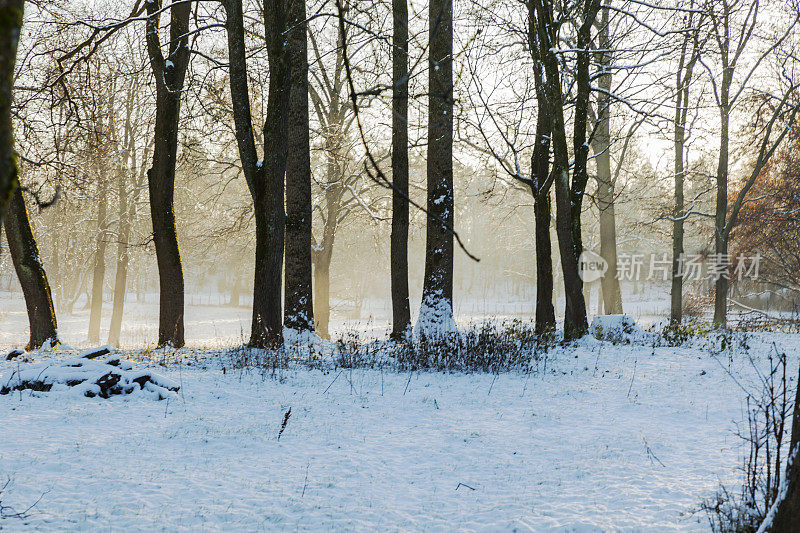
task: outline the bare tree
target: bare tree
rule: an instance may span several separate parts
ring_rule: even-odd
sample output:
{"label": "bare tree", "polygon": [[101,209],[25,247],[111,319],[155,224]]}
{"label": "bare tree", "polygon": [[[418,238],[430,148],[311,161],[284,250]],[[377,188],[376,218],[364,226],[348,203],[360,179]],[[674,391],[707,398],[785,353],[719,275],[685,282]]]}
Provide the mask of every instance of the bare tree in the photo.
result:
{"label": "bare tree", "polygon": [[256,228],[256,244],[253,311],[250,345],[258,347],[275,346],[282,342],[282,316],[281,295],[284,245],[284,175],[286,168],[288,141],[288,122],[291,81],[291,65],[285,41],[285,33],[288,27],[288,7],[285,0],[270,0],[265,3],[263,13],[270,73],[267,109],[263,130],[264,160],[258,161],[249,96],[242,0],[225,0],[230,74],[230,85],[237,143],[243,172],[253,200]]}
{"label": "bare tree", "polygon": [[800,516],[800,464],[798,460],[800,456],[800,386],[796,392],[792,415],[791,436],[785,478],[782,480],[775,502],[769,510],[765,519],[758,529],[758,533],[794,533],[797,528],[797,521]]}
{"label": "bare tree", "polygon": [[285,265],[286,286],[284,293],[284,327],[297,330],[314,330],[312,287],[312,260],[311,253],[312,231],[311,181],[309,108],[306,5],[304,0],[290,0],[290,25],[288,33],[288,46],[290,50],[291,74],[291,88],[288,136],[288,155],[286,163],[286,220]]}
{"label": "bare tree", "polygon": [[[144,189],[145,172],[149,149],[144,150],[141,158],[137,158],[137,134],[140,126],[134,116],[134,108],[140,103],[136,90],[136,78],[134,77],[126,91],[125,117],[123,128],[123,137],[119,147],[117,175],[117,190],[118,204],[116,237],[117,241],[117,253],[112,312],[107,343],[112,346],[119,346],[120,340],[125,300],[127,293],[128,272],[130,261],[132,226],[136,220],[137,202]],[[133,179],[129,187],[129,174]]]}
{"label": "bare tree", "polygon": [[598,25],[597,50],[596,55],[599,72],[598,79],[596,128],[592,137],[592,147],[597,168],[597,186],[596,201],[599,214],[600,254],[608,266],[608,274],[601,279],[601,289],[603,301],[603,310],[605,314],[619,314],[623,313],[620,285],[617,275],[617,242],[615,208],[615,180],[612,174],[611,156],[612,142],[611,132],[612,82],[613,43],[610,34],[611,21],[609,17],[611,0],[602,9]]}
{"label": "bare tree", "polygon": [[176,348],[184,346],[184,282],[173,209],[175,173],[182,89],[190,57],[188,38],[191,2],[183,0],[171,0],[168,51],[168,56],[164,57],[159,35],[161,1],[146,1],[148,16],[146,28],[146,38],[151,67],[156,81],[156,114],[154,135],[155,139],[152,168],[148,172],[151,214],[159,275],[160,289],[158,346],[169,344]]}
{"label": "bare tree", "polygon": [[99,342],[106,266],[105,258],[108,239],[107,231],[109,226],[108,215],[108,187],[106,178],[101,170],[98,174],[99,182],[99,190],[97,198],[97,207],[96,211],[97,223],[96,229],[94,257],[92,273],[92,283],[90,304],[90,317],[88,333],[88,340],[93,343]]}
{"label": "bare tree", "polygon": [[[751,50],[757,36],[756,32],[761,8],[761,0],[720,0],[707,3],[705,13],[709,20],[710,41],[717,46],[700,59],[709,76],[720,118],[720,142],[716,178],[716,199],[714,249],[717,262],[724,261],[728,254],[728,246],[730,234],[746,196],[764,167],[787,134],[797,112],[797,107],[788,104],[797,87],[796,83],[790,80],[785,91],[774,98],[771,116],[763,130],[760,150],[751,172],[736,197],[732,206],[728,205],[730,125],[733,111],[742,95],[746,92],[756,71],[766,58],[773,56],[792,33],[797,25],[800,12],[795,12],[785,31],[760,53]],[[728,274],[718,276],[715,283],[715,301],[714,324],[725,327],[727,319]],[[755,53],[756,57],[742,78],[737,81],[736,75],[746,57]],[[717,59],[719,70],[715,71],[708,60],[712,57]],[[775,138],[770,137],[777,125],[779,130]]]}
{"label": "bare tree", "polygon": [[529,184],[534,198],[534,215],[537,280],[535,323],[535,329],[538,334],[554,331],[556,327],[555,313],[553,303],[553,291],[554,287],[552,255],[552,245],[550,232],[551,222],[551,198],[552,180],[550,170],[550,152],[553,131],[552,104],[549,99],[544,62],[545,51],[540,48],[541,44],[538,34],[536,8],[534,0],[527,0],[528,18],[528,40],[532,58],[536,93],[538,103],[535,144],[531,160],[531,180]]}
{"label": "bare tree", "polygon": [[[565,340],[582,336],[588,328],[582,281],[579,275],[578,262],[582,249],[580,218],[583,198],[588,178],[587,164],[589,147],[587,141],[587,126],[590,91],[590,59],[591,31],[601,6],[600,0],[584,0],[574,5],[575,12],[561,12],[555,17],[554,2],[550,0],[534,0],[536,9],[536,33],[546,77],[547,102],[552,120],[553,175],[556,197],[556,225],[564,282],[566,302],[564,330]],[[564,113],[565,98],[562,89],[561,66],[559,46],[561,26],[574,17],[577,21],[577,34],[575,47],[576,59],[574,78],[575,85],[573,131],[573,162],[571,165]]]}
{"label": "bare tree", "polygon": [[685,14],[677,67],[675,74],[675,108],[673,122],[674,182],[674,204],[673,215],[671,293],[670,322],[675,325],[681,323],[683,311],[683,274],[680,261],[684,251],[684,224],[686,216],[685,209],[684,190],[686,158],[687,127],[690,104],[690,95],[694,74],[694,69],[698,61],[701,47],[697,27],[700,23],[698,14],[691,9],[695,3],[691,2],[689,11]]}

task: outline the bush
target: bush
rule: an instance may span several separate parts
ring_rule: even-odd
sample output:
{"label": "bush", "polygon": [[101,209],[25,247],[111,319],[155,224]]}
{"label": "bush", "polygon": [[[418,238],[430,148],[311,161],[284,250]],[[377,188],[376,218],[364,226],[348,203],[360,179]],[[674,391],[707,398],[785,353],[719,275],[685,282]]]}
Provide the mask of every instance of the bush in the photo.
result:
{"label": "bush", "polygon": [[699,319],[705,316],[712,307],[714,295],[712,294],[703,294],[699,292],[692,292],[685,295],[683,299],[683,315],[688,318],[693,319]]}
{"label": "bush", "polygon": [[393,342],[360,342],[357,332],[348,332],[335,342],[334,359],[337,366],[348,368],[357,367],[374,368],[388,366],[398,370],[474,371],[495,372],[529,368],[532,362],[537,361],[553,342],[552,335],[539,336],[535,333],[532,322],[514,320],[498,324],[490,322],[473,325],[465,330],[434,336],[421,336]]}
{"label": "bush", "polygon": [[775,349],[769,353],[770,372],[763,375],[756,370],[761,379],[762,390],[757,393],[747,394],[748,422],[747,433],[737,433],[748,445],[748,453],[743,459],[741,470],[744,477],[741,491],[730,491],[722,485],[713,498],[702,502],[700,509],[707,513],[712,530],[716,533],[750,533],[756,531],[777,497],[783,470],[783,460],[789,446],[789,436],[794,394],[787,382],[787,357]]}

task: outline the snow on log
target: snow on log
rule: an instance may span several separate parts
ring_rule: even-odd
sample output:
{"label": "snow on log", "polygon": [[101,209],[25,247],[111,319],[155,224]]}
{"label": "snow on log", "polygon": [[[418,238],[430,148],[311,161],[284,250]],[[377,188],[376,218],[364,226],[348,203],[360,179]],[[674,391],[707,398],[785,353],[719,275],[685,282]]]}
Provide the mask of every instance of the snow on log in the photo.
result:
{"label": "snow on log", "polygon": [[100,359],[103,355],[107,355],[110,349],[103,354],[97,353],[108,347],[83,352],[77,357],[57,364],[45,363],[30,365],[14,371],[0,388],[0,395],[6,395],[14,391],[23,390],[46,392],[73,389],[87,397],[107,398],[117,395],[125,395],[140,392],[159,400],[175,397],[180,387],[176,382],[145,369],[134,370],[133,364],[114,355],[109,355]]}
{"label": "snow on log", "polygon": [[591,334],[599,340],[609,341],[615,343],[622,343],[629,344],[642,339],[647,336],[645,332],[637,326],[633,318],[628,315],[597,315],[593,320],[590,329]]}
{"label": "snow on log", "polygon": [[8,361],[10,361],[16,359],[16,358],[25,354],[25,351],[21,349],[17,348],[12,350],[7,354],[6,359]]}

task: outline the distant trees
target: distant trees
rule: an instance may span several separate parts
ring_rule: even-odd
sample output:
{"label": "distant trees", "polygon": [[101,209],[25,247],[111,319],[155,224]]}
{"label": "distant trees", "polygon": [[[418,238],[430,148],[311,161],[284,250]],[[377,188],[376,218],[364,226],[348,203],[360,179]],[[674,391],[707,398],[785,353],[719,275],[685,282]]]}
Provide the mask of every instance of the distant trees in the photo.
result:
{"label": "distant trees", "polygon": [[331,267],[337,234],[342,226],[355,211],[363,208],[368,210],[363,194],[372,182],[364,183],[366,177],[362,167],[356,161],[356,142],[352,134],[352,128],[355,118],[354,111],[346,93],[347,88],[344,64],[343,41],[349,37],[345,27],[345,32],[336,31],[332,47],[323,41],[323,32],[316,36],[313,31],[307,32],[312,45],[315,68],[313,72],[313,83],[308,86],[316,120],[312,133],[319,141],[314,148],[317,154],[317,175],[313,177],[316,190],[311,202],[319,221],[319,231],[312,235],[311,253],[314,270],[314,321],[316,333],[323,338],[329,338],[329,326],[331,314]]}
{"label": "distant trees", "polygon": [[[738,223],[732,232],[732,255],[760,256],[759,281],[768,284],[779,294],[784,295],[787,303],[800,297],[800,220],[796,215],[800,207],[800,157],[800,129],[795,125],[784,145],[765,167],[751,190],[751,201],[743,205],[738,218]],[[734,275],[733,282],[738,281]]]}
{"label": "distant trees", "polygon": [[[190,203],[175,188],[189,193],[218,184],[220,191],[244,175],[232,188],[247,199],[220,202],[206,212],[235,206],[226,235],[247,234],[238,245],[244,250],[255,238],[254,298],[250,345],[261,347],[279,345],[285,328],[331,334],[331,271],[343,255],[332,252],[344,219],[360,207],[375,222],[392,219],[388,243],[394,339],[408,334],[411,320],[409,266],[410,206],[419,207],[426,224],[425,265],[417,331],[429,334],[453,329],[454,251],[456,206],[454,188],[454,160],[488,155],[505,174],[480,193],[497,198],[506,189],[531,195],[513,199],[529,218],[518,226],[535,241],[536,258],[513,276],[536,277],[536,329],[541,334],[556,329],[554,297],[564,283],[566,339],[578,338],[589,328],[579,261],[583,249],[597,245],[609,268],[602,281],[603,313],[622,313],[622,292],[617,278],[618,226],[630,215],[617,199],[631,198],[625,152],[639,150],[637,128],[670,132],[670,169],[647,170],[670,178],[670,187],[653,182],[654,195],[671,196],[660,220],[669,220],[673,253],[671,321],[680,322],[684,281],[680,261],[688,222],[713,220],[714,256],[725,256],[740,213],[754,208],[755,185],[795,121],[797,82],[789,70],[798,23],[794,6],[771,0],[694,0],[690,4],[536,0],[469,3],[467,16],[454,18],[453,0],[431,0],[425,21],[408,14],[414,5],[402,0],[368,5],[336,1],[337,14],[313,12],[303,0],[223,0],[220,4],[177,0],[137,2],[121,13],[97,14],[76,5],[58,6],[58,22],[35,22],[48,30],[23,57],[37,68],[20,71],[19,91],[24,97],[12,112],[27,134],[19,138],[23,148],[28,198],[65,184],[65,202],[84,211],[76,228],[57,227],[79,237],[73,244],[42,237],[46,259],[64,257],[50,271],[67,310],[86,295],[90,308],[90,339],[99,343],[106,272],[115,271],[110,343],[119,343],[130,254],[138,198],[148,195],[159,276],[159,346],[184,344],[184,269],[213,270],[214,265],[184,265],[177,238],[176,209]],[[694,119],[720,145],[702,155],[715,158],[716,213],[701,212],[685,200],[688,168],[697,168],[698,156],[688,157]],[[740,122],[754,125],[746,131],[756,149],[747,165],[730,165]],[[7,163],[1,181],[16,182],[10,119],[0,135]],[[154,96],[145,91],[141,116],[130,118],[132,79],[140,87],[155,84]],[[716,323],[724,325],[728,278],[721,275],[716,284]],[[426,152],[425,187],[416,188],[408,160]],[[485,72],[519,66],[492,87]],[[768,10],[783,13],[766,32],[758,27]],[[244,272],[224,273],[238,295]],[[151,71],[139,77],[141,53],[144,44]],[[190,235],[202,205],[180,226]],[[137,34],[134,46],[111,37]],[[141,157],[153,157],[149,172],[142,174]],[[212,235],[213,219],[195,224]],[[464,49],[453,49],[463,24]],[[21,2],[0,2],[1,9],[21,8]],[[376,193],[362,183],[382,185],[387,192]],[[460,86],[466,65],[472,85]],[[139,66],[114,70],[130,58]],[[335,38],[325,20],[341,26]],[[391,157],[391,173],[378,169]],[[114,61],[95,60],[107,50]],[[112,246],[116,249],[114,262],[105,257]],[[154,112],[154,126],[141,118]],[[152,136],[152,149],[138,139]],[[65,271],[80,270],[66,282]],[[427,90],[416,85],[427,75]]]}
{"label": "distant trees", "polygon": [[138,200],[145,189],[146,164],[152,144],[147,146],[140,151],[137,144],[137,134],[143,129],[137,112],[141,101],[137,91],[136,78],[132,79],[125,91],[124,120],[122,126],[122,138],[117,148],[120,153],[117,161],[116,184],[118,202],[116,231],[115,235],[117,243],[115,275],[112,310],[107,343],[112,346],[120,346],[120,341],[123,315],[128,285],[128,275],[130,260],[132,227],[136,220]]}

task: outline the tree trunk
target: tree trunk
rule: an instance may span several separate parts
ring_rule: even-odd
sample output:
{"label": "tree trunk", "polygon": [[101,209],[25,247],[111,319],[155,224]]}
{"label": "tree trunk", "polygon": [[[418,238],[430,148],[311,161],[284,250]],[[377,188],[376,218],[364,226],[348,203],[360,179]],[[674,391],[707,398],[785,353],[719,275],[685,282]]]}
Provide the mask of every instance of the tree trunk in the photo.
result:
{"label": "tree trunk", "polygon": [[130,220],[125,220],[121,225],[119,236],[119,241],[117,251],[117,262],[113,300],[113,305],[108,340],[108,344],[115,347],[120,345],[121,327],[127,290],[127,277],[129,261],[129,256],[128,241],[130,238]]}
{"label": "tree trunk", "polygon": [[534,65],[534,75],[538,108],[536,138],[531,162],[532,192],[534,200],[535,241],[537,277],[535,323],[535,332],[539,335],[555,331],[556,323],[553,302],[553,294],[554,282],[553,277],[552,244],[550,230],[551,225],[550,172],[550,152],[552,129],[551,105],[548,98],[542,54],[538,38],[536,9],[532,0],[527,1],[528,16],[528,39]]}
{"label": "tree trunk", "polygon": [[588,329],[582,281],[579,275],[578,260],[582,250],[580,215],[583,195],[588,177],[586,166],[588,151],[585,140],[589,93],[588,51],[589,41],[589,30],[599,7],[599,0],[590,3],[578,33],[578,57],[576,73],[577,89],[573,137],[575,163],[572,180],[569,173],[570,160],[563,109],[564,98],[562,93],[559,61],[553,48],[558,42],[557,28],[553,21],[553,3],[549,0],[535,0],[538,19],[537,31],[546,74],[548,101],[552,112],[553,172],[556,200],[556,225],[566,301],[564,327],[564,339],[568,340],[581,337]]}
{"label": "tree trunk", "polygon": [[408,266],[409,206],[408,121],[408,14],[407,0],[392,0],[393,23],[392,60],[393,64],[392,169],[393,188],[392,199],[391,260],[391,286],[393,319],[392,326],[392,338],[399,339],[408,334],[411,322],[409,297]]}
{"label": "tree trunk", "polygon": [[604,8],[600,23],[599,47],[604,51],[598,54],[600,67],[604,72],[598,79],[599,92],[597,98],[597,110],[598,120],[593,144],[597,168],[597,202],[599,213],[600,239],[600,254],[609,266],[606,274],[601,280],[604,312],[608,314],[623,314],[620,285],[617,276],[617,250],[615,208],[615,186],[611,168],[611,136],[610,127],[611,119],[610,110],[612,102],[611,97],[612,81],[609,30],[609,9]]}
{"label": "tree trunk", "polygon": [[129,261],[129,244],[131,228],[136,212],[136,199],[135,194],[130,200],[130,206],[128,202],[128,193],[126,183],[126,175],[124,170],[120,170],[118,177],[119,217],[118,227],[117,264],[116,269],[112,312],[109,330],[108,344],[115,347],[120,345],[121,327],[124,310],[124,305],[127,292],[127,280]]}
{"label": "tree trunk", "polygon": [[330,312],[330,270],[331,254],[323,251],[315,256],[317,257],[314,263],[314,279],[315,287],[314,296],[315,300],[314,305],[314,312],[316,333],[321,337],[326,339],[330,338],[329,332]]}
{"label": "tree trunk", "polygon": [[793,413],[790,446],[785,479],[781,485],[782,489],[778,496],[778,499],[770,510],[764,523],[758,531],[773,533],[795,533],[800,522],[800,388],[797,389]]}
{"label": "tree trunk", "polygon": [[540,194],[534,201],[536,261],[537,275],[535,325],[535,332],[539,334],[554,331],[556,326],[555,313],[553,303],[553,289],[554,285],[553,274],[551,234],[550,233],[551,215],[550,194]]}
{"label": "tree trunk", "polygon": [[188,36],[191,3],[174,0],[171,11],[169,54],[166,61],[162,54],[158,33],[158,26],[160,2],[146,2],[149,16],[146,29],[148,53],[156,82],[156,114],[154,134],[155,138],[152,167],[148,172],[151,214],[160,286],[158,347],[169,345],[175,348],[184,347],[184,282],[174,216],[174,188],[181,100],[181,95],[190,55]]}
{"label": "tree trunk", "polygon": [[18,157],[14,147],[14,135],[11,110],[13,102],[13,84],[18,43],[23,20],[24,0],[0,0],[0,73],[2,73],[2,82],[0,82],[0,225],[2,225],[13,195],[14,191],[18,186]]}
{"label": "tree trunk", "polygon": [[284,176],[286,168],[290,85],[290,64],[284,35],[287,25],[285,0],[272,0],[265,5],[264,14],[270,75],[266,119],[263,127],[264,153],[263,163],[258,163],[250,107],[243,20],[242,0],[227,0],[224,4],[226,9],[230,73],[229,79],[233,104],[236,138],[243,170],[254,204],[256,228],[256,241],[252,324],[249,345],[258,348],[274,347],[282,344],[282,301],[281,296],[284,244]]}
{"label": "tree trunk", "polygon": [[418,320],[418,329],[421,334],[439,334],[454,329],[453,306],[453,292],[454,242],[453,238],[454,214],[452,147],[453,135],[453,83],[452,62],[453,40],[452,17],[452,0],[431,0],[429,6],[429,98],[427,180],[427,209],[425,270],[421,308]]}
{"label": "tree trunk", "polygon": [[555,313],[553,303],[553,290],[554,284],[553,275],[552,246],[550,230],[551,222],[551,207],[549,175],[549,155],[551,124],[549,117],[549,111],[546,106],[541,106],[538,114],[537,129],[537,139],[532,160],[532,165],[535,183],[534,200],[535,238],[537,278],[535,322],[535,332],[541,335],[555,330],[556,326]]}
{"label": "tree trunk", "polygon": [[241,287],[241,282],[240,277],[236,276],[233,282],[231,290],[231,296],[227,306],[231,307],[237,307],[240,305]]}
{"label": "tree trunk", "polygon": [[106,240],[107,222],[107,185],[105,181],[105,176],[101,175],[97,214],[97,230],[92,283],[88,337],[90,343],[98,343],[100,338],[100,328],[102,315],[103,295],[106,265],[105,258],[107,244]]}
{"label": "tree trunk", "polygon": [[288,150],[286,165],[286,203],[285,270],[286,281],[284,311],[284,327],[298,330],[313,330],[312,265],[311,255],[312,221],[308,86],[307,28],[305,0],[291,0],[291,23],[288,39],[290,51],[291,73],[291,85],[289,111]]}
{"label": "tree trunk", "polygon": [[685,40],[682,50],[677,76],[677,93],[674,123],[674,197],[672,251],[672,273],[670,319],[670,324],[680,324],[682,320],[682,304],[683,274],[681,270],[681,261],[684,251],[684,193],[685,165],[684,159],[685,149],[685,130],[688,107],[689,85],[691,79],[694,56],[686,63],[686,52],[687,44]]}
{"label": "tree trunk", "polygon": [[[727,220],[729,139],[729,126],[730,110],[727,104],[727,76],[723,76],[721,115],[720,150],[717,173],[717,185],[715,223],[715,253],[717,260],[726,257],[728,253],[728,239],[725,229]],[[725,327],[727,316],[727,301],[728,277],[727,272],[715,281],[715,306],[713,324],[719,327]]]}
{"label": "tree trunk", "polygon": [[21,189],[17,188],[14,193],[5,223],[6,235],[14,266],[24,294],[30,326],[30,339],[26,349],[30,350],[40,348],[48,339],[53,344],[57,342],[57,323],[50,288],[44,268],[41,262],[38,247],[31,228]]}

